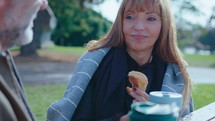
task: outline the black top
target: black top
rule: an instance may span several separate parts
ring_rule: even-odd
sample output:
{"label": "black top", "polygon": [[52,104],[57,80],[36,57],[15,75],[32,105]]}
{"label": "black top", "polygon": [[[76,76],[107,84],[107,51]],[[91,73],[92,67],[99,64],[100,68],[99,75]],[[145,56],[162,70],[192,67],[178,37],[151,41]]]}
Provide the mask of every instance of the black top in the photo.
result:
{"label": "black top", "polygon": [[140,67],[129,55],[124,47],[118,48],[112,48],[104,58],[94,74],[80,102],[73,116],[72,121],[105,121],[118,120],[119,117],[128,113],[131,108],[130,107],[132,103],[133,98],[127,93],[126,88],[127,86],[132,87],[128,79],[128,73],[133,70],[139,71],[143,73],[147,76],[149,81],[146,92],[148,93],[152,91],[157,91],[161,90],[162,82],[166,68],[167,64],[162,61],[156,54],[153,54],[153,58],[152,61]]}

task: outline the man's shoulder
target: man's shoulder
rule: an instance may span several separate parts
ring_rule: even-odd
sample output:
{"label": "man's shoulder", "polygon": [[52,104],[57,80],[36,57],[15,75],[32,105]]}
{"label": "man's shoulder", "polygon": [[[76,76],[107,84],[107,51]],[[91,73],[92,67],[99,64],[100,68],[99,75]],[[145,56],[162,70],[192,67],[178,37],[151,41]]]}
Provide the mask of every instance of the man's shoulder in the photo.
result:
{"label": "man's shoulder", "polygon": [[0,111],[1,109],[0,113],[1,119],[3,119],[4,121],[4,119],[8,121],[12,121],[17,120],[17,119],[14,112],[12,107],[9,101],[2,91],[0,89],[0,100],[1,98],[0,105]]}

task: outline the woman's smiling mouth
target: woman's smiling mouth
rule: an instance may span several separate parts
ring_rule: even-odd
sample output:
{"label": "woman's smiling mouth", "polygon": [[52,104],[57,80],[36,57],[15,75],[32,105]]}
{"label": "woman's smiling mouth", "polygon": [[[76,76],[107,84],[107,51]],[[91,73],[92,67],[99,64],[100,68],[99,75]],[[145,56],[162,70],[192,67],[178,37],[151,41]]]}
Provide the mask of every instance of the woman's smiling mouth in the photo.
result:
{"label": "woman's smiling mouth", "polygon": [[137,40],[143,40],[144,39],[148,37],[144,35],[132,35],[133,38]]}

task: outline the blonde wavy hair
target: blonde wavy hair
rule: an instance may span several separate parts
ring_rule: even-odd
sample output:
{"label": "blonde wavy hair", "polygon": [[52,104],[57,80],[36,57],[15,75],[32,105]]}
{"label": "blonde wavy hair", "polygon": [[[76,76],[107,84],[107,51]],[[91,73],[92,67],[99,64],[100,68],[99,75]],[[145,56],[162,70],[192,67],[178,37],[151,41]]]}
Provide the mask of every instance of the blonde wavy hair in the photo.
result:
{"label": "blonde wavy hair", "polygon": [[113,24],[108,34],[104,36],[104,37],[97,41],[93,40],[88,43],[87,45],[88,51],[91,51],[96,50],[101,48],[112,47],[119,47],[123,45],[124,43],[124,38],[122,29],[123,23],[122,25],[123,19],[124,14],[128,8],[129,10],[133,9],[139,11],[153,11],[159,14],[161,18],[162,24],[160,35],[156,43],[155,50],[158,54],[165,62],[170,63],[174,63],[178,65],[181,71],[184,78],[183,102],[182,110],[183,108],[184,110],[187,105],[190,98],[192,88],[192,84],[186,69],[187,64],[182,55],[178,47],[177,42],[176,29],[173,17],[173,14],[171,13],[170,4],[170,0],[123,0],[118,12],[116,19]]}

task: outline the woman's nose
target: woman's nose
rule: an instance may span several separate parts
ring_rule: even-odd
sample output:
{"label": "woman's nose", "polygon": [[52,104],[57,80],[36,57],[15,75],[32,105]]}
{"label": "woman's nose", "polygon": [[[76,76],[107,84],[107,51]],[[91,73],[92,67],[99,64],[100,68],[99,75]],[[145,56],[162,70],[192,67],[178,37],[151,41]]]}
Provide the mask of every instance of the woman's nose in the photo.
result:
{"label": "woman's nose", "polygon": [[42,3],[40,7],[40,10],[42,10],[46,9],[48,5],[48,1],[46,0],[42,0]]}
{"label": "woman's nose", "polygon": [[140,30],[144,30],[145,29],[145,25],[143,21],[141,20],[139,20],[134,23],[135,25],[134,24],[134,29],[140,31]]}

